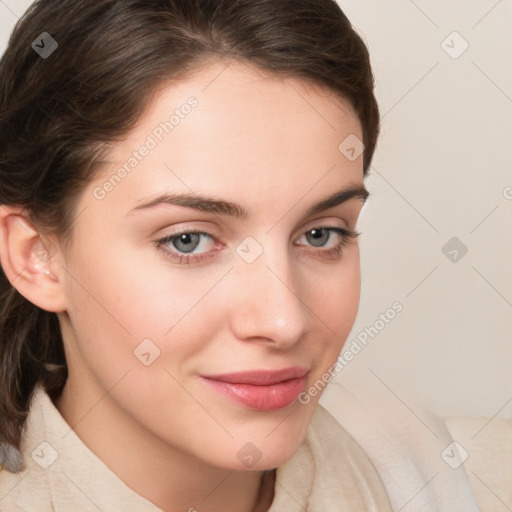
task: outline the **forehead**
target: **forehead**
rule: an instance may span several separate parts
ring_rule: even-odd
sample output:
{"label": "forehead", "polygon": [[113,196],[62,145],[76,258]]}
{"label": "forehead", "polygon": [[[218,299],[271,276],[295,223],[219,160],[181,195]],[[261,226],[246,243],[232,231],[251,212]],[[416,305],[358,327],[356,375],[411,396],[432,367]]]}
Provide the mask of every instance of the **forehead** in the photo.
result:
{"label": "forehead", "polygon": [[[315,139],[315,133],[336,132],[339,137],[347,130],[362,138],[360,122],[350,104],[333,91],[317,84],[294,77],[280,77],[275,74],[243,63],[215,61],[198,69],[188,77],[175,82],[165,82],[160,84],[146,110],[128,136],[127,141],[141,139],[160,127],[164,129],[164,141],[156,141],[170,144],[182,134],[186,135],[192,129],[195,135],[201,134],[204,143],[214,138],[218,146],[230,139],[239,144],[251,136],[258,135],[257,141],[266,141],[278,133],[282,142],[289,140]],[[187,102],[192,97],[197,103],[197,107],[189,108]],[[114,149],[113,154],[123,152],[126,148],[121,146]]]}
{"label": "forehead", "polygon": [[306,191],[323,179],[327,188],[357,181],[362,182],[362,157],[350,162],[337,147],[351,133],[362,140],[361,125],[351,106],[332,91],[296,78],[283,78],[240,63],[214,62],[185,79],[161,85],[137,124],[123,141],[110,150],[107,166],[94,185],[102,184],[123,167],[122,179],[109,193],[108,200],[113,205],[118,201],[136,201],[145,194],[181,191],[215,194],[224,197],[239,198],[241,194],[256,198],[260,201],[277,201],[276,189],[281,191],[280,199],[296,200]]}

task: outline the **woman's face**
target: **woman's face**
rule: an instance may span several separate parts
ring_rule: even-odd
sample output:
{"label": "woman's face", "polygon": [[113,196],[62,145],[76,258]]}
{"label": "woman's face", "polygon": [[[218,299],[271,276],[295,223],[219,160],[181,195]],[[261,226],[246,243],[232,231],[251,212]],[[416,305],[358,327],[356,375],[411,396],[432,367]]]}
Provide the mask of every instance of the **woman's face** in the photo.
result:
{"label": "woman's face", "polygon": [[[362,161],[358,139],[362,139],[360,123],[348,105],[323,89],[308,87],[298,79],[279,79],[238,64],[213,63],[192,77],[162,90],[126,140],[113,147],[103,171],[81,194],[70,248],[65,257],[66,313],[59,313],[69,366],[68,393],[85,416],[76,428],[83,428],[94,415],[101,415],[101,429],[126,442],[157,446],[162,457],[175,450],[219,468],[260,470],[279,466],[292,456],[303,439],[320,394],[306,394],[311,385],[323,389],[322,375],[334,364],[356,318],[360,287],[358,242],[342,233],[354,229],[364,201]],[[321,202],[345,190],[352,190],[327,206]],[[93,413],[90,406],[103,398]]]}

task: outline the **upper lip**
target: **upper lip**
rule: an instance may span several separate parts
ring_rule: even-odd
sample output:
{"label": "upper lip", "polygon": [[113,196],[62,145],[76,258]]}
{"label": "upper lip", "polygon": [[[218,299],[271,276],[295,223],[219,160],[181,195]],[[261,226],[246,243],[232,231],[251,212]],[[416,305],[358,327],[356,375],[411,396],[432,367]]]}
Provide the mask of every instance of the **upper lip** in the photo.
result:
{"label": "upper lip", "polygon": [[207,375],[203,375],[204,378],[234,384],[270,385],[276,384],[282,382],[292,379],[301,378],[305,376],[308,372],[308,368],[297,366],[278,370],[255,370],[243,372],[225,374]]}

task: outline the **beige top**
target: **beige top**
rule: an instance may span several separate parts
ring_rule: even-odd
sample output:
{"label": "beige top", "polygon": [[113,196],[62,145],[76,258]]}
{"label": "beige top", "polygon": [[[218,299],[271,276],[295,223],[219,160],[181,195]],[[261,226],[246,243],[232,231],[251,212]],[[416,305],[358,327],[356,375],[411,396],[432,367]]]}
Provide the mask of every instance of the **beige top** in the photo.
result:
{"label": "beige top", "polygon": [[454,417],[446,419],[446,423],[451,433],[464,451],[463,455],[467,457],[464,464],[481,512],[510,512],[512,505],[512,422],[501,418],[466,418]]}
{"label": "beige top", "polygon": [[[4,469],[0,470],[0,512],[157,512],[161,510],[131,489],[88,448],[68,425],[42,387],[38,386],[34,393],[21,446],[26,468],[20,473],[12,473]],[[304,440],[293,457],[276,471],[275,495],[269,512],[338,512],[342,510],[378,512],[392,512],[388,497],[374,467],[359,445],[324,408],[318,405]]]}

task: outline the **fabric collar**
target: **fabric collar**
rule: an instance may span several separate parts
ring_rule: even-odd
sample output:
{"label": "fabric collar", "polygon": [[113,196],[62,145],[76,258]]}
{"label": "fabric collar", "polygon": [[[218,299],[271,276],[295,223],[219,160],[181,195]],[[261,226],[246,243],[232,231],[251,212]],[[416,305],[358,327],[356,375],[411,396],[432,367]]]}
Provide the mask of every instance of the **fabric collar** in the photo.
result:
{"label": "fabric collar", "polygon": [[[69,512],[69,510],[113,512],[123,511],[144,512],[162,512],[153,504],[130,488],[101,461],[81,440],[63,418],[43,388],[39,385],[34,392],[23,438],[22,451],[25,457],[26,469],[20,474],[11,474],[13,481],[5,485],[13,488],[0,502],[0,510],[5,501],[12,504],[25,502],[33,497],[37,512]],[[379,477],[373,466],[360,447],[324,408],[318,404],[304,440],[297,451],[289,461],[277,469],[273,503],[268,512],[338,512],[342,510],[356,510],[360,512],[391,512],[391,507]],[[43,508],[42,503],[48,503],[48,508]],[[27,507],[18,510],[32,510]]]}

